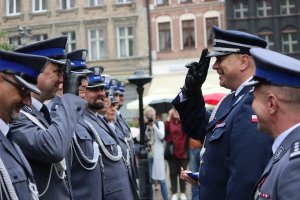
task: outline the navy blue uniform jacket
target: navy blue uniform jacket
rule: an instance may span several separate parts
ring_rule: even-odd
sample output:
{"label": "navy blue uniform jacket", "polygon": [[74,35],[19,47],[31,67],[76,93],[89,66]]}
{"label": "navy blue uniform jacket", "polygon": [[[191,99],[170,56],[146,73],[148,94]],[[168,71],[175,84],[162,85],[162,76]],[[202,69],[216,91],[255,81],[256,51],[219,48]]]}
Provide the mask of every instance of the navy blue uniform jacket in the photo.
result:
{"label": "navy blue uniform jacket", "polygon": [[50,183],[48,185],[49,176],[52,164],[59,162],[65,157],[70,147],[75,126],[83,111],[86,106],[86,102],[79,97],[71,94],[66,94],[61,98],[62,103],[57,111],[57,117],[52,120],[52,124],[50,126],[48,123],[40,111],[39,111],[34,107],[32,107],[32,115],[38,119],[46,128],[45,131],[29,119],[22,113],[20,113],[20,118],[12,123],[12,129],[9,135],[20,147],[30,164],[32,169],[40,196],[44,190],[45,194],[40,197],[41,200],[43,199],[47,200],[62,199],[66,200],[71,198],[65,180],[59,177],[55,169],[52,168],[51,179]]}
{"label": "navy blue uniform jacket", "polygon": [[199,198],[202,200],[240,200],[249,199],[251,192],[269,160],[271,156],[272,139],[268,136],[262,133],[257,130],[257,123],[251,119],[253,114],[252,107],[253,96],[250,87],[246,87],[236,96],[233,104],[229,102],[228,98],[223,101],[220,105],[213,120],[209,123],[209,115],[205,108],[205,104],[202,95],[192,99],[187,99],[181,102],[179,96],[174,99],[173,103],[180,115],[184,131],[192,138],[203,140],[206,135],[205,147],[206,149],[200,168],[199,180],[201,185],[199,192]]}

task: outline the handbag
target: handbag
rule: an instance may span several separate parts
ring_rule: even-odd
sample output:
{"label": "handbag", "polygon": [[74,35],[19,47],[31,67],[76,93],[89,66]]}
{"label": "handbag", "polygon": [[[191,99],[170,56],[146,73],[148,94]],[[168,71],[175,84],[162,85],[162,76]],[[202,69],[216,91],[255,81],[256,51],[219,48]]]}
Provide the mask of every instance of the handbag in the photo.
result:
{"label": "handbag", "polygon": [[166,143],[164,154],[164,158],[167,160],[173,159],[173,150],[174,146],[173,142],[168,142],[170,143]]}

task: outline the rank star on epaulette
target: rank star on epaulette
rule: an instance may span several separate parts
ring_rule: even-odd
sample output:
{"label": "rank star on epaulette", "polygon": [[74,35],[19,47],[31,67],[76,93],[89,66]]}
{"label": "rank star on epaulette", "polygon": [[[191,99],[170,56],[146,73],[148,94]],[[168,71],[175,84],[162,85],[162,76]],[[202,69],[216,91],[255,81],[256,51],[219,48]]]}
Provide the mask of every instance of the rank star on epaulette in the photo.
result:
{"label": "rank star on epaulette", "polygon": [[291,147],[290,156],[289,155],[290,160],[300,156],[300,140],[298,140],[294,142]]}

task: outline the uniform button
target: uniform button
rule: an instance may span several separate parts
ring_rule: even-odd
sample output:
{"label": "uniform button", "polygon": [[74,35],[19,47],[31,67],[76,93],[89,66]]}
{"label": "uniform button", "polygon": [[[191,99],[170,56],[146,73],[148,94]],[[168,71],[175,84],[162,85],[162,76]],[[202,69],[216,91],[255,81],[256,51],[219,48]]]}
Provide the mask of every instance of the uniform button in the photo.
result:
{"label": "uniform button", "polygon": [[18,177],[16,175],[12,178],[17,179]]}
{"label": "uniform button", "polygon": [[80,111],[81,109],[81,107],[77,107],[77,111]]}

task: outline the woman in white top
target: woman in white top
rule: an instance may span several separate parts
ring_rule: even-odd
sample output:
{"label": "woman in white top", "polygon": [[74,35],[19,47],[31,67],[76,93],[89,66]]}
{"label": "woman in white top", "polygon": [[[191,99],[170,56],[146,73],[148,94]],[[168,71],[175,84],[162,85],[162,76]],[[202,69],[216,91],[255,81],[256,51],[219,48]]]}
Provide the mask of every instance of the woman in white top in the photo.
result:
{"label": "woman in white top", "polygon": [[[157,180],[160,184],[161,188],[161,192],[164,200],[168,200],[168,193],[166,183],[166,175],[165,170],[164,151],[163,140],[165,136],[164,122],[160,121],[156,121],[156,113],[155,109],[151,107],[147,107],[144,112],[145,119],[144,119],[146,126],[146,132],[145,130],[146,135],[149,152],[149,157],[150,175],[151,179],[152,177],[151,183],[153,182],[152,180]],[[153,189],[151,186],[151,200],[153,199]]]}

